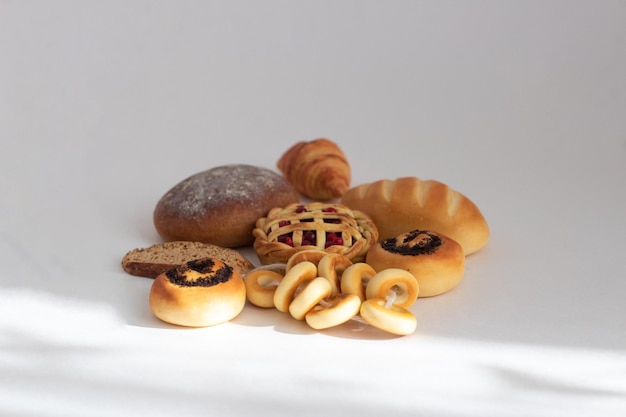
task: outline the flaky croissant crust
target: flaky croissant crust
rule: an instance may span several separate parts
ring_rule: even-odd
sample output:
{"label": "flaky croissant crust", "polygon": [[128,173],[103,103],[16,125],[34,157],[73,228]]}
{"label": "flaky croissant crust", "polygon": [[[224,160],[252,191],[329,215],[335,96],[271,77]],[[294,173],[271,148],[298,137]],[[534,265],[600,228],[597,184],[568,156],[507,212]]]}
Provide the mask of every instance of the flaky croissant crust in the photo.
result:
{"label": "flaky croissant crust", "polygon": [[296,190],[305,196],[314,200],[323,201],[341,197],[350,186],[351,178],[351,170],[346,156],[336,143],[326,138],[321,138],[306,142],[298,142],[286,151],[277,162],[277,167]]}

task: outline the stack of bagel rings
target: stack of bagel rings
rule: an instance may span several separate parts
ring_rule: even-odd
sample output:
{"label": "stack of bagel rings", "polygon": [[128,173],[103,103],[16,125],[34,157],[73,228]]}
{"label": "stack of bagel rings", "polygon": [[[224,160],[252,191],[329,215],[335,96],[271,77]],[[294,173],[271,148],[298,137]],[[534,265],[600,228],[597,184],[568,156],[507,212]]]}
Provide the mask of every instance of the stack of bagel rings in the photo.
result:
{"label": "stack of bagel rings", "polygon": [[397,335],[407,335],[414,332],[417,324],[415,316],[409,309],[417,299],[419,294],[419,283],[411,272],[397,268],[388,268],[377,272],[373,267],[363,262],[354,263],[344,255],[317,250],[305,250],[294,254],[284,267],[284,273],[267,268],[258,268],[245,275],[246,296],[251,304],[264,308],[275,308],[280,311],[291,315],[295,320],[303,320],[312,328],[318,330],[334,327],[359,317],[368,324],[386,332]]}

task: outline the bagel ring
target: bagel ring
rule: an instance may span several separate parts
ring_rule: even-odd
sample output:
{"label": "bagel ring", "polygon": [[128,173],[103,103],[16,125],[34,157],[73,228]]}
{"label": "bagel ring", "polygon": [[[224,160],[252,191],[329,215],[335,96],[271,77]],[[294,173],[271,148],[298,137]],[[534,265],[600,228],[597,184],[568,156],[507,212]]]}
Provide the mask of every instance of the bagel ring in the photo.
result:
{"label": "bagel ring", "polygon": [[324,299],[316,305],[305,315],[305,319],[308,325],[314,329],[319,330],[337,326],[350,320],[358,314],[361,306],[361,301],[356,294],[339,294]]}
{"label": "bagel ring", "polygon": [[316,277],[316,278],[307,283],[305,287],[295,296],[288,309],[291,316],[297,320],[303,320],[308,312],[323,299],[331,295],[332,287],[329,281],[323,277]]}
{"label": "bagel ring", "polygon": [[299,251],[292,255],[287,262],[286,267],[286,271],[288,271],[294,266],[299,263],[304,261],[308,261],[313,263],[317,266],[322,258],[328,253],[320,249],[308,249]]}
{"label": "bagel ring", "polygon": [[335,295],[340,292],[340,285],[341,277],[345,270],[347,268],[353,264],[351,260],[346,256],[336,253],[328,253],[319,261],[318,268],[318,275],[327,278],[330,282],[332,286],[332,294]]}
{"label": "bagel ring", "polygon": [[261,269],[257,269],[246,274],[244,281],[246,289],[246,295],[250,303],[259,307],[266,308],[271,308],[275,307],[273,299],[276,289],[283,277],[282,275],[274,271]]}
{"label": "bagel ring", "polygon": [[366,299],[377,298],[386,299],[391,296],[394,297],[392,303],[403,308],[409,308],[417,300],[419,293],[419,287],[418,282],[414,275],[408,271],[397,268],[389,268],[378,272],[374,277],[369,280],[365,290]]}
{"label": "bagel ring", "polygon": [[415,331],[417,324],[416,318],[410,311],[395,304],[388,307],[385,299],[381,298],[370,298],[362,303],[360,309],[360,315],[367,323],[386,332],[402,336],[410,334]]}
{"label": "bagel ring", "polygon": [[289,312],[289,305],[292,301],[297,290],[304,282],[310,281],[317,277],[317,268],[313,262],[305,261],[295,265],[287,272],[274,292],[273,298],[274,306],[281,312]]}
{"label": "bagel ring", "polygon": [[356,294],[362,302],[366,299],[365,292],[365,288],[370,279],[376,275],[376,270],[368,264],[362,262],[356,263],[346,268],[341,277],[340,285],[341,293],[346,294]]}

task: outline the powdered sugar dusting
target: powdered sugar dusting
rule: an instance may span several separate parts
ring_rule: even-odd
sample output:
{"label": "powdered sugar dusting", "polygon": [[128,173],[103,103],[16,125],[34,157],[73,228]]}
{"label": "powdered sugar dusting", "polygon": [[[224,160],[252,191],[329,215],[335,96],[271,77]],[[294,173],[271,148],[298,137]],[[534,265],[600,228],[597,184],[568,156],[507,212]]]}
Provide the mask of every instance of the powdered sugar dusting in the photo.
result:
{"label": "powdered sugar dusting", "polygon": [[184,180],[175,186],[163,196],[161,203],[165,206],[174,208],[182,215],[188,218],[201,217],[213,208],[231,204],[244,205],[254,205],[268,193],[281,192],[291,187],[283,177],[269,169],[241,164],[233,164],[216,167],[196,174]]}

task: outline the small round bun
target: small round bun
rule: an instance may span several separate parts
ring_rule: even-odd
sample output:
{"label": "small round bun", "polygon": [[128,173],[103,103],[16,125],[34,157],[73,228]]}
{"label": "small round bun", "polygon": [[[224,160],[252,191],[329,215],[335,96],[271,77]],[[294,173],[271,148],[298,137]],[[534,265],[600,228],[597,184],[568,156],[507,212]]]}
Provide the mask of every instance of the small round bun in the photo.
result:
{"label": "small round bun", "polygon": [[419,287],[419,297],[426,297],[438,295],[447,292],[458,285],[464,273],[465,263],[465,256],[462,248],[459,243],[439,233],[421,230],[414,230],[396,237],[380,241],[370,248],[366,257],[366,263],[372,266],[376,271],[380,271],[391,268],[397,268],[406,270],[412,273],[418,281]]}
{"label": "small round bun", "polygon": [[161,320],[176,325],[192,327],[206,327],[229,321],[238,315],[244,309],[246,298],[246,290],[242,276],[235,270],[221,261],[214,258],[205,258],[188,262],[174,269],[168,271],[158,276],[153,283],[149,295],[149,305],[154,315]]}
{"label": "small round bun", "polygon": [[157,203],[153,216],[155,228],[164,241],[195,241],[207,243],[227,248],[234,248],[252,245],[254,239],[252,233],[257,219],[266,215],[270,209],[285,206],[299,201],[298,193],[284,177],[269,169],[243,164],[234,164],[216,167],[196,174],[182,181],[169,190]]}

